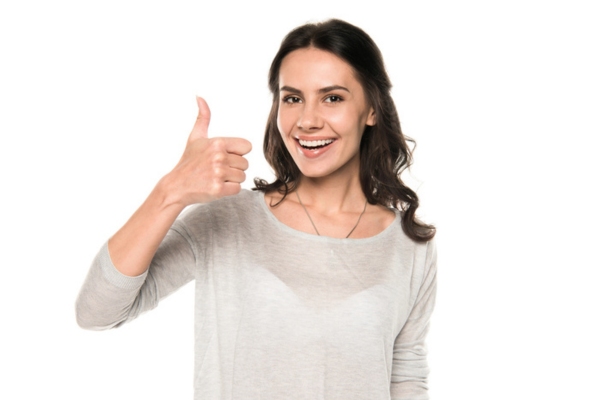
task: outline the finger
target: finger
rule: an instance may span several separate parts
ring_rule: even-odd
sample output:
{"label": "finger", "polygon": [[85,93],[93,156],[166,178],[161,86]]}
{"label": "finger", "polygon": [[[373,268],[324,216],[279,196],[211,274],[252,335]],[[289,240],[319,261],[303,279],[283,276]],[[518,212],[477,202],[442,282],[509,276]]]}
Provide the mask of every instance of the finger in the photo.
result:
{"label": "finger", "polygon": [[240,183],[229,182],[225,182],[223,185],[221,193],[224,196],[228,196],[237,194],[241,191],[241,187]]}
{"label": "finger", "polygon": [[202,138],[208,138],[208,128],[210,121],[211,114],[208,105],[204,99],[197,96],[196,98],[198,106],[198,114],[197,119],[191,132],[189,137],[189,141],[196,140]]}
{"label": "finger", "polygon": [[228,153],[235,154],[242,156],[248,153],[252,150],[252,144],[248,140],[241,138],[225,138],[225,149]]}
{"label": "finger", "polygon": [[248,161],[243,157],[235,154],[229,154],[228,159],[228,163],[229,167],[244,171],[248,169],[249,165]]}
{"label": "finger", "polygon": [[230,168],[226,172],[224,178],[224,182],[240,183],[244,182],[246,179],[246,175],[242,170]]}

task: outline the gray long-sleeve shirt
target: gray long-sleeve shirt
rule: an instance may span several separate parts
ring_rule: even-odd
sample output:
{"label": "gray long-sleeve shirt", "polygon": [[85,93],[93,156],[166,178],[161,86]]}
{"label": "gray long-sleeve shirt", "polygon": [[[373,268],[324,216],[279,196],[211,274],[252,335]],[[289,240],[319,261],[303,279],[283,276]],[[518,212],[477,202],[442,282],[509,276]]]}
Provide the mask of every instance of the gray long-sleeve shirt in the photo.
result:
{"label": "gray long-sleeve shirt", "polygon": [[99,252],[82,287],[76,306],[78,323],[88,329],[104,329],[117,326],[156,306],[160,300],[191,280],[195,280],[195,399],[304,399],[308,400],[327,399],[427,399],[427,365],[424,341],[435,299],[436,273],[435,243],[416,244],[403,233],[398,212],[394,223],[374,237],[359,239],[341,239],[317,236],[294,230],[278,221],[268,208],[261,192],[242,191],[239,195],[192,207],[176,221],[158,250],[147,272],[137,277],[125,277],[112,265],[106,244]]}

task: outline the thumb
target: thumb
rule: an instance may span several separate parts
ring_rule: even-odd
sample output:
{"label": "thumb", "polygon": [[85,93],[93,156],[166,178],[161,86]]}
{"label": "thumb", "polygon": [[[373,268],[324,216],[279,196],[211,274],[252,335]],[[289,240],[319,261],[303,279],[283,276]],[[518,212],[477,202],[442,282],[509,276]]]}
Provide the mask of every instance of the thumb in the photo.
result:
{"label": "thumb", "polygon": [[211,115],[210,110],[206,101],[202,98],[197,96],[196,98],[198,106],[198,114],[197,119],[191,132],[189,137],[189,141],[191,141],[202,138],[208,138],[208,128],[210,120]]}

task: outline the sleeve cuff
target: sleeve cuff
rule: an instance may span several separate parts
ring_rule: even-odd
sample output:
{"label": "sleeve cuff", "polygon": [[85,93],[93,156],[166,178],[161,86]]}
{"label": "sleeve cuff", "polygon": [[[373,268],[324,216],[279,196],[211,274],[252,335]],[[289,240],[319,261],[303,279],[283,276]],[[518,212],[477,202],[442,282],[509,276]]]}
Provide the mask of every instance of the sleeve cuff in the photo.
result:
{"label": "sleeve cuff", "polygon": [[100,265],[102,274],[107,281],[118,288],[131,290],[140,288],[148,275],[148,269],[140,275],[133,277],[125,275],[119,271],[114,265],[110,257],[108,249],[108,241],[107,241],[97,256],[97,261]]}

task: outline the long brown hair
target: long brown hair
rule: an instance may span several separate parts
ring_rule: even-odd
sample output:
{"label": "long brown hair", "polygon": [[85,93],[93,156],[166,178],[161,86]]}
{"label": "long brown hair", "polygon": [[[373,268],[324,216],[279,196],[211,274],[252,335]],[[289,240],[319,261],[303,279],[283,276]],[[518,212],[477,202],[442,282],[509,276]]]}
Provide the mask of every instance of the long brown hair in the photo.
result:
{"label": "long brown hair", "polygon": [[361,29],[341,20],[332,19],[321,23],[303,25],[290,32],[284,39],[271,65],[269,73],[269,87],[273,95],[273,102],[266,128],[263,147],[265,157],[275,172],[276,180],[271,183],[259,178],[254,179],[255,189],[268,193],[276,190],[285,197],[294,190],[301,173],[287,149],[277,127],[277,118],[279,103],[279,73],[282,61],[291,51],[311,47],[330,52],[344,60],[353,67],[356,76],[365,91],[368,102],[375,112],[376,124],[372,126],[367,126],[363,134],[360,146],[360,181],[362,189],[369,203],[400,209],[402,216],[402,227],[407,236],[418,242],[426,242],[435,236],[435,228],[416,219],[415,213],[419,205],[418,197],[415,192],[404,184],[399,175],[412,164],[412,152],[406,142],[415,142],[402,134],[398,114],[390,92],[392,85],[386,72],[382,56],[374,41]]}

